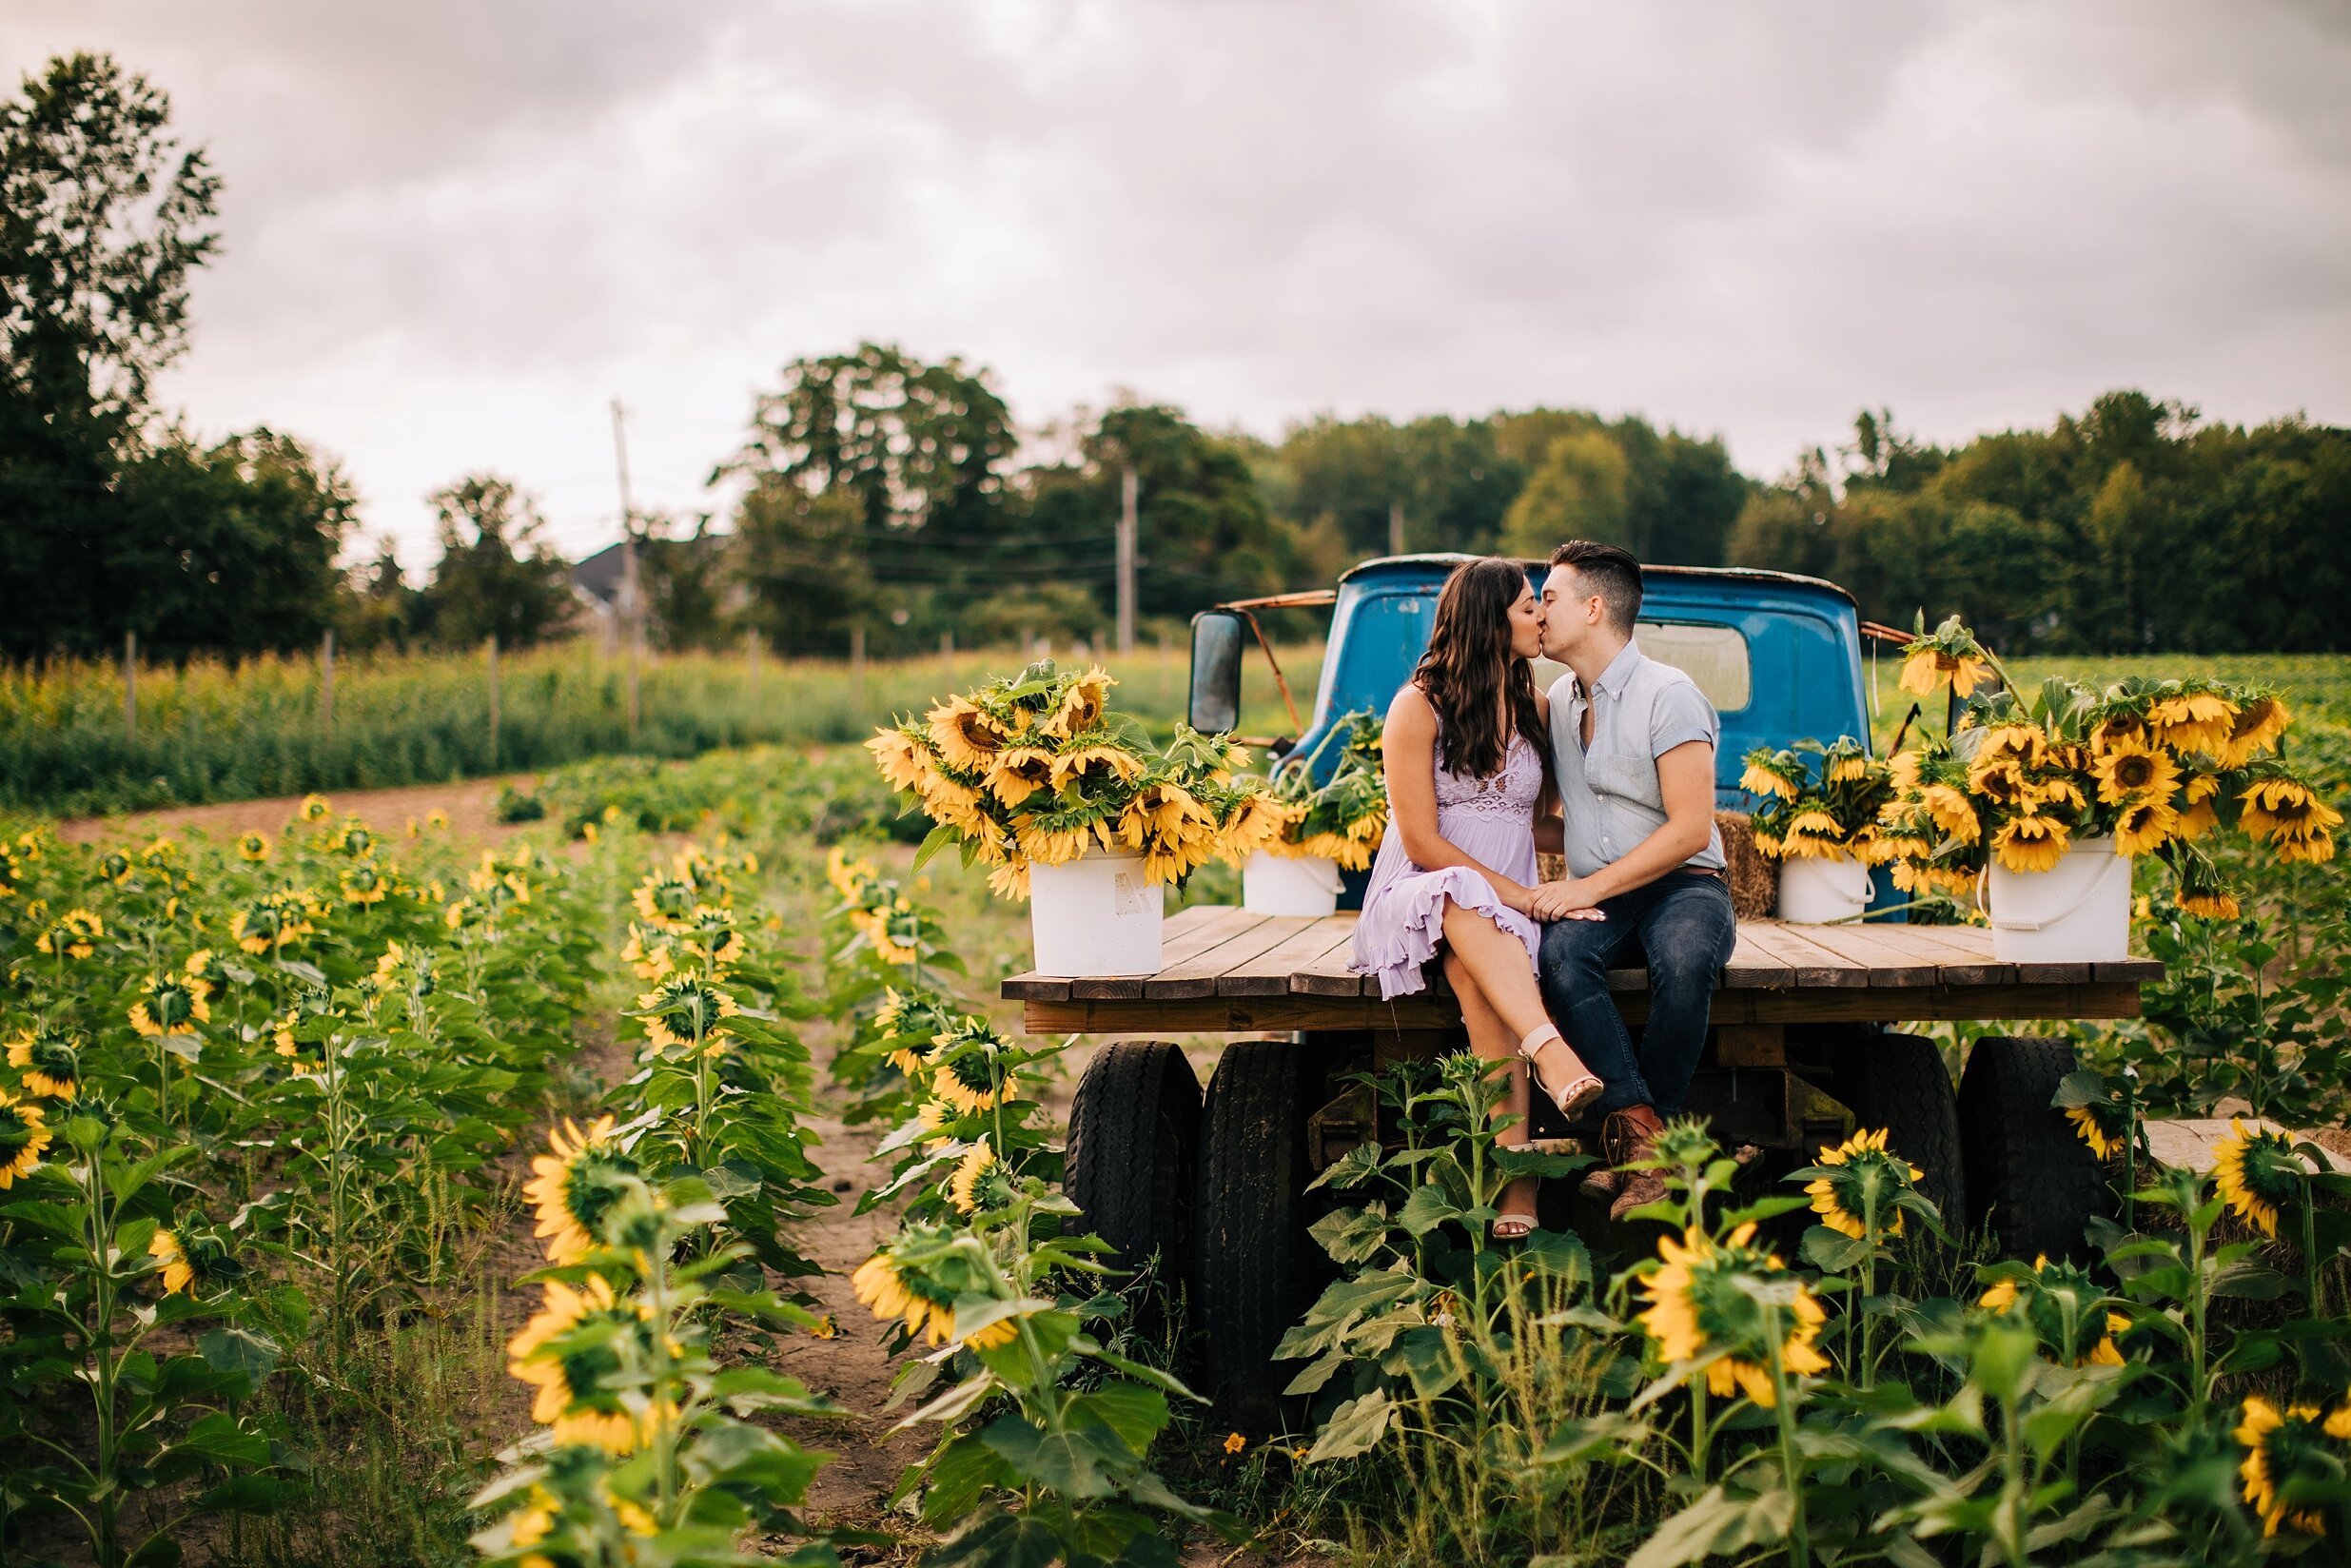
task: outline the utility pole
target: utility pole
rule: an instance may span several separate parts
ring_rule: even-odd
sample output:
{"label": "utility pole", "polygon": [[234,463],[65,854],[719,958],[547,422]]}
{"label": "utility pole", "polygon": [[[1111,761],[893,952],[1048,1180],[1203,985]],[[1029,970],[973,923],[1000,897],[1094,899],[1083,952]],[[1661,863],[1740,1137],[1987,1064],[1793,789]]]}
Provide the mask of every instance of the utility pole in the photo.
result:
{"label": "utility pole", "polygon": [[1389,555],[1401,556],[1404,552],[1404,515],[1401,500],[1392,499],[1389,513]]}
{"label": "utility pole", "polygon": [[1131,461],[1124,467],[1122,477],[1122,507],[1116,539],[1116,604],[1117,650],[1122,656],[1133,653],[1135,628],[1139,477]]}
{"label": "utility pole", "polygon": [[623,404],[617,396],[611,402],[622,530],[622,577],[617,608],[627,648],[628,697],[628,730],[631,745],[637,744],[640,720],[639,660],[643,628],[639,596],[638,567],[634,530],[634,517],[625,442]]}
{"label": "utility pole", "polygon": [[321,655],[322,676],[321,708],[323,737],[331,743],[334,728],[334,699],[335,682],[334,660],[334,631],[329,627],[323,632]]}

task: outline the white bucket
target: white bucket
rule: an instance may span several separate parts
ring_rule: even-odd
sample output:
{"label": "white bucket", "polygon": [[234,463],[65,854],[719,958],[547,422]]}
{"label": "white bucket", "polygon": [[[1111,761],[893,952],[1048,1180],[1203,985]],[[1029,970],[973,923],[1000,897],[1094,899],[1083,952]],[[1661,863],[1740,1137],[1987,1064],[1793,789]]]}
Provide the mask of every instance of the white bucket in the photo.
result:
{"label": "white bucket", "polygon": [[1262,850],[1253,853],[1244,865],[1244,909],[1250,912],[1270,915],[1323,916],[1335,912],[1342,885],[1337,862],[1321,856],[1288,857]]}
{"label": "white bucket", "polygon": [[1789,858],[1779,863],[1775,912],[1780,920],[1793,923],[1826,924],[1861,916],[1865,911],[1872,890],[1869,867],[1851,859]]}
{"label": "white bucket", "polygon": [[1160,970],[1165,887],[1146,879],[1141,855],[1088,853],[1062,866],[1030,865],[1031,927],[1036,972],[1058,976],[1146,975]]}
{"label": "white bucket", "polygon": [[2132,884],[2132,860],[2116,853],[2113,838],[2073,841],[2064,858],[2048,872],[2012,872],[1994,863],[1988,870],[1988,907],[1994,959],[2006,962],[2070,963],[2118,961],[2128,957],[2128,927]]}

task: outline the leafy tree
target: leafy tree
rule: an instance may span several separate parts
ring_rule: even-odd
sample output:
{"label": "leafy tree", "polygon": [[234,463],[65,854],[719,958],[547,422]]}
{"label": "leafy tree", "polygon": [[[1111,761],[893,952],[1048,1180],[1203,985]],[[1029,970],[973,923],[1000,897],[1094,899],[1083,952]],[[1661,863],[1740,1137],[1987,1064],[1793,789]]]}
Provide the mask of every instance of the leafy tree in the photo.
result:
{"label": "leafy tree", "polygon": [[849,626],[901,610],[934,594],[956,599],[1023,563],[1016,542],[1002,539],[1004,480],[1001,469],[1018,444],[1009,410],[982,372],[952,359],[927,364],[894,347],[867,343],[851,353],[795,361],[785,367],[781,390],[759,397],[745,445],[712,476],[750,480],[736,510],[735,530],[745,540],[744,582],[760,605],[756,616],[784,645],[829,651],[839,647]]}
{"label": "leafy tree", "polygon": [[218,246],[211,221],[219,186],[200,149],[183,151],[168,132],[167,97],[103,54],[51,59],[43,74],[24,78],[20,96],[0,103],[0,599],[12,609],[0,630],[0,652],[21,657],[58,648],[87,652],[112,645],[130,622],[131,606],[108,577],[114,539],[127,523],[114,487],[146,416],[151,380],[186,346],[188,277]]}
{"label": "leafy tree", "polygon": [[407,585],[389,535],[379,539],[376,557],[349,568],[336,595],[333,620],[339,645],[355,652],[389,647],[405,650],[421,619],[421,592]]}
{"label": "leafy tree", "polygon": [[1559,543],[1574,537],[1628,544],[1630,467],[1623,447],[1606,431],[1597,427],[1554,436],[1541,462],[1511,506],[1505,521],[1503,540],[1505,550],[1529,559],[1544,559]]}
{"label": "leafy tree", "polygon": [[119,601],[116,614],[159,656],[207,650],[238,656],[310,645],[331,622],[340,576],[334,563],[357,513],[357,496],[338,466],[295,439],[262,427],[204,448],[175,430],[144,446],[121,471],[111,504],[114,525],[100,541],[108,583]]}
{"label": "leafy tree", "polygon": [[650,629],[662,646],[676,649],[715,647],[727,639],[731,632],[727,601],[725,539],[711,533],[712,515],[698,514],[691,533],[676,538],[677,520],[657,512],[644,517],[637,545],[639,576]]}
{"label": "leafy tree", "polygon": [[1233,443],[1209,435],[1166,405],[1129,405],[1106,411],[1082,441],[1083,468],[1069,480],[1097,499],[1099,519],[1115,518],[1121,473],[1130,462],[1138,472],[1138,615],[1181,618],[1221,599],[1273,592],[1283,586],[1291,554],[1262,501],[1244,454]]}
{"label": "leafy tree", "polygon": [[574,608],[567,564],[542,537],[544,523],[531,499],[504,478],[477,473],[428,497],[436,510],[441,557],[420,606],[434,639],[446,646],[469,646],[496,635],[502,648],[529,647],[558,630]]}

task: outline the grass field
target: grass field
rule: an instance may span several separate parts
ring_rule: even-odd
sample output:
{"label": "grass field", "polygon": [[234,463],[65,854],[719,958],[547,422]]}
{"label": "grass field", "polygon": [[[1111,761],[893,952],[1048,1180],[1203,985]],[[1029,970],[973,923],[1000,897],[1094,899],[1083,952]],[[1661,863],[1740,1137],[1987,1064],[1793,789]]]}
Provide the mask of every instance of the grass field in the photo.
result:
{"label": "grass field", "polygon": [[[495,718],[486,656],[432,654],[337,660],[330,725],[318,660],[265,658],[233,668],[209,661],[138,671],[135,728],[126,725],[125,681],[119,665],[67,662],[0,671],[0,806],[64,815],[450,780],[623,753],[673,757],[748,743],[853,741],[893,712],[925,706],[938,694],[1019,666],[1023,656],[1009,648],[868,666],[861,675],[841,662],[690,655],[649,656],[641,665],[637,734],[630,735],[627,661],[572,643],[500,658]],[[1153,648],[1108,658],[1127,710],[1166,721],[1182,714],[1187,675],[1185,651]],[[1244,690],[1251,724],[1277,725],[1281,707],[1262,659],[1251,660]],[[1320,650],[1285,652],[1283,663],[1302,704],[1310,703]]]}

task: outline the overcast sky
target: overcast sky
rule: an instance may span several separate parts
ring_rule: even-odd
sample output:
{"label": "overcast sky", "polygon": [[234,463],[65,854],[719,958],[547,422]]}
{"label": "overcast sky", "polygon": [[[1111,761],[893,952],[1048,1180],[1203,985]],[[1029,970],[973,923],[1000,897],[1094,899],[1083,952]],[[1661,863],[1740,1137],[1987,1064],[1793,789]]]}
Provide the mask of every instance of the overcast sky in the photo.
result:
{"label": "overcast sky", "polygon": [[194,345],[161,388],[206,434],[265,421],[339,456],[415,576],[435,558],[426,491],[470,469],[499,469],[539,495],[559,544],[577,556],[617,536],[608,399],[626,401],[638,504],[690,511],[783,363],[872,338],[989,367],[1025,424],[1128,390],[1269,436],[1313,412],[1472,413],[1541,402],[1631,413],[1727,440],[1741,467],[1771,477],[1812,442],[1836,443],[1865,403],[1935,441],[2047,421],[2117,385],[2191,401],[2213,419],[2351,421],[2351,10],[2334,0],[2162,4],[1568,4],[1558,0],[937,0],[612,5],[607,1],[0,0],[0,64],[21,73],[57,50],[106,49],[170,92],[184,138],[206,146],[223,179],[224,255],[196,284]]}

